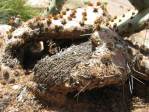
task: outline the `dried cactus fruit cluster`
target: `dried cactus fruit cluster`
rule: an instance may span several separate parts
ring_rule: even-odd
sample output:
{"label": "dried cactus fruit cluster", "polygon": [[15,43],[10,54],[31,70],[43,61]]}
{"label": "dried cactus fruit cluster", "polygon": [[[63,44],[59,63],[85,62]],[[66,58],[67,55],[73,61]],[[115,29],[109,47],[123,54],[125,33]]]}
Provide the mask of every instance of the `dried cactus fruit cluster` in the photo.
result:
{"label": "dried cactus fruit cluster", "polygon": [[95,51],[92,51],[92,43],[89,41],[82,43],[78,45],[74,45],[68,48],[61,53],[56,54],[52,56],[51,57],[47,56],[39,61],[38,62],[35,66],[34,69],[35,74],[34,77],[34,81],[38,83],[39,84],[34,91],[39,90],[34,93],[45,99],[50,101],[51,100],[57,102],[55,103],[61,102],[65,103],[67,94],[75,91],[79,92],[76,95],[87,90],[91,90],[97,87],[98,88],[109,85],[113,84],[118,84],[118,85],[122,84],[126,81],[128,77],[127,74],[128,74],[127,67],[127,60],[125,52],[125,47],[122,43],[118,43],[117,38],[118,40],[118,35],[116,34],[113,31],[104,29],[100,31],[96,31],[92,36],[92,38],[97,38],[101,37],[100,44],[99,46],[95,48]]}
{"label": "dried cactus fruit cluster", "polygon": [[[0,62],[2,66],[3,65],[8,66],[12,68],[18,66],[24,67],[24,61],[27,61],[26,55],[31,55],[35,57],[41,56],[35,62],[32,70],[34,71],[34,82],[36,82],[36,86],[32,88],[33,92],[39,96],[47,100],[51,100],[57,102],[61,99],[64,104],[68,93],[75,91],[79,92],[78,93],[95,88],[99,88],[105,86],[112,85],[117,84],[115,85],[123,84],[129,77],[130,70],[139,74],[139,76],[144,77],[144,75],[149,78],[148,72],[149,68],[148,49],[148,40],[143,43],[143,37],[140,42],[137,37],[124,38],[120,37],[117,33],[123,36],[128,35],[134,32],[143,28],[139,23],[135,30],[135,26],[136,19],[141,14],[147,12],[129,12],[127,16],[125,15],[122,16],[123,19],[118,19],[118,21],[116,16],[113,21],[106,10],[105,4],[98,2],[94,4],[89,3],[87,7],[83,8],[71,9],[67,9],[63,11],[56,15],[50,15],[47,17],[37,17],[30,20],[24,23],[14,31],[12,32],[7,41],[5,41],[5,46],[3,49]],[[125,30],[129,27],[133,28],[131,29]],[[138,54],[143,56],[138,58]],[[120,26],[124,23],[125,27]],[[130,21],[126,21],[126,20],[130,18]],[[143,67],[143,73],[141,72]]]}

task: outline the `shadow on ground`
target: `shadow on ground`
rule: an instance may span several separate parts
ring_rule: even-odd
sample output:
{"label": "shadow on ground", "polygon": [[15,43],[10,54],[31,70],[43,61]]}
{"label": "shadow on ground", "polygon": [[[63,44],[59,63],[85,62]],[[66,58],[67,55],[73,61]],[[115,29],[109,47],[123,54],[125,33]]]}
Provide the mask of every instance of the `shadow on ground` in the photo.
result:
{"label": "shadow on ground", "polygon": [[[68,99],[68,101],[65,106],[59,107],[58,109],[57,105],[53,106],[54,105],[50,105],[50,102],[42,102],[44,105],[46,109],[47,110],[51,109],[59,112],[133,112],[147,112],[149,108],[148,109],[149,103],[149,82],[144,82],[144,84],[140,84],[140,82],[136,81],[134,81],[134,89],[133,94],[131,94],[129,89],[129,85],[125,84],[125,86],[121,86],[117,87],[114,86],[101,88],[102,89],[97,89],[97,88],[91,91],[87,91],[76,96],[77,92],[71,93],[69,93],[67,97]],[[139,111],[137,110],[138,108],[139,110]]]}

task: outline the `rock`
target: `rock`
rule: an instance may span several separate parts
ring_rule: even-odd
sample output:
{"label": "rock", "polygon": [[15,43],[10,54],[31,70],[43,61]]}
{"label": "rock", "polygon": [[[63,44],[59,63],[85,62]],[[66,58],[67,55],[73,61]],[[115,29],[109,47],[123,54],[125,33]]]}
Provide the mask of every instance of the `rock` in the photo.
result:
{"label": "rock", "polygon": [[[11,26],[4,24],[0,24],[0,50],[1,54],[0,54],[1,55],[3,51],[5,46],[5,42],[8,41],[8,32],[13,28]],[[0,56],[0,57],[1,57],[2,56]]]}
{"label": "rock", "polygon": [[28,5],[34,8],[47,8],[49,5],[49,1],[51,0],[27,0],[26,5]]}
{"label": "rock", "polygon": [[12,89],[17,90],[21,89],[22,86],[18,84],[19,85],[14,85],[13,84]]}
{"label": "rock", "polygon": [[22,88],[18,96],[17,97],[17,101],[22,102],[24,102],[26,98],[27,94],[28,96],[28,91],[26,87]]}
{"label": "rock", "polygon": [[131,44],[133,45],[131,46],[135,46],[137,49],[141,49],[139,50],[147,53],[149,53],[149,37],[148,39],[149,34],[149,30],[143,30],[139,32],[132,35],[128,38],[124,38]]}
{"label": "rock", "polygon": [[11,78],[11,80],[10,78],[8,82],[11,84],[15,83],[15,79],[13,78]]}
{"label": "rock", "polygon": [[134,74],[135,76],[145,80],[149,80],[149,37],[148,39],[149,34],[149,30],[143,30],[139,32],[134,34],[127,38],[126,36],[125,40],[128,44],[131,52],[132,58],[132,60],[134,67],[133,71],[136,73]]}
{"label": "rock", "polygon": [[0,24],[0,34],[4,34],[11,29],[11,26],[4,24]]}
{"label": "rock", "polygon": [[11,26],[4,24],[0,24],[0,47],[1,49],[1,44],[3,44],[4,40],[7,41],[8,33],[12,28]]}
{"label": "rock", "polygon": [[4,80],[8,80],[10,76],[9,75],[8,71],[4,71],[6,72],[3,72],[3,76]]}

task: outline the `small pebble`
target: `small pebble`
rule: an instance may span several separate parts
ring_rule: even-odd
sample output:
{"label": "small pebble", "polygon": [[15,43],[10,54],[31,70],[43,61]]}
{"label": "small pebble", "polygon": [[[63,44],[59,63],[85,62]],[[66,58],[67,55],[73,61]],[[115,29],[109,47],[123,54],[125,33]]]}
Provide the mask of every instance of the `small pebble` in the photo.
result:
{"label": "small pebble", "polygon": [[15,79],[13,78],[9,80],[9,82],[10,84],[15,83]]}
{"label": "small pebble", "polygon": [[3,76],[4,80],[8,80],[9,79],[9,75],[8,71],[4,71],[3,74]]}
{"label": "small pebble", "polygon": [[6,85],[6,81],[2,80],[1,83],[2,85]]}
{"label": "small pebble", "polygon": [[21,85],[16,85],[12,86],[12,89],[17,90],[21,88]]}

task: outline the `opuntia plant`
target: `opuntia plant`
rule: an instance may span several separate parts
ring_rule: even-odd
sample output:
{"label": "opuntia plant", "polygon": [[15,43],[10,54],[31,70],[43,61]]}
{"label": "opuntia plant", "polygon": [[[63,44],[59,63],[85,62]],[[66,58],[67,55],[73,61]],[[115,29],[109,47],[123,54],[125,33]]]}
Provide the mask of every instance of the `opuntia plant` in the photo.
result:
{"label": "opuntia plant", "polygon": [[[96,2],[96,4],[88,3],[88,6],[75,9],[68,9],[64,10],[57,14],[49,15],[46,17],[37,17],[30,20],[24,23],[18,28],[14,31],[11,32],[11,34],[5,43],[6,43],[5,49],[1,56],[1,63],[6,66],[13,67],[19,64],[24,67],[24,62],[27,60],[26,55],[35,56],[41,56],[40,58],[36,58],[35,63],[29,63],[33,65],[34,76],[33,80],[37,83],[37,87],[42,84],[46,85],[46,91],[39,93],[38,95],[50,101],[53,97],[52,94],[57,95],[56,93],[64,98],[69,93],[75,91],[82,92],[86,90],[91,90],[95,88],[99,88],[104,86],[124,84],[129,77],[131,72],[134,72],[145,78],[143,79],[149,80],[149,60],[148,55],[149,49],[148,44],[144,43],[139,44],[137,38],[128,38],[126,37],[145,28],[149,19],[149,9],[147,8],[148,2],[144,2],[144,7],[138,3],[142,0],[140,0],[131,0],[131,3],[138,9],[134,11],[130,11],[124,15],[124,14],[120,17],[112,19],[110,15],[108,14],[105,3]],[[53,0],[53,4],[50,9],[53,14],[53,8],[55,8],[62,3],[58,0]],[[56,50],[57,52],[47,54],[53,50]],[[43,53],[45,57],[41,59]],[[137,47],[133,46],[137,45]]]}
{"label": "opuntia plant", "polygon": [[129,0],[136,9],[137,10],[132,10],[127,12],[129,13],[124,14],[120,17],[115,18],[117,19],[112,20],[111,25],[114,29],[115,27],[116,32],[117,32],[122,36],[128,36],[134,33],[142,30],[143,29],[148,27],[149,17],[149,1],[145,0]]}

